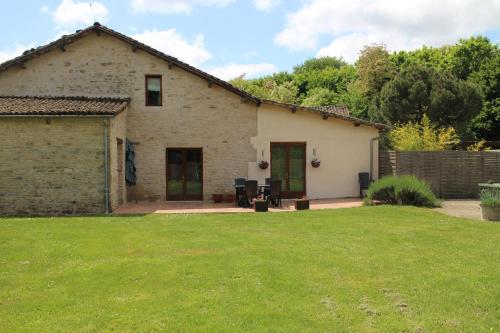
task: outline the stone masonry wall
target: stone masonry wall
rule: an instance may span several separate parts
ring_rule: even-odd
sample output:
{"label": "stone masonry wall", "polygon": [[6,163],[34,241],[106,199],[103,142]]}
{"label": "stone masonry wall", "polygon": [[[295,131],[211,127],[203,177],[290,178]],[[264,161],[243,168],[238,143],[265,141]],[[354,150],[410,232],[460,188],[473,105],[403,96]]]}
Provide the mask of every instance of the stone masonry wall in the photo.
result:
{"label": "stone masonry wall", "polygon": [[0,215],[55,214],[104,213],[103,127],[102,119],[94,118],[53,118],[48,121],[43,118],[0,118]]}
{"label": "stone masonry wall", "polygon": [[[213,193],[232,193],[233,178],[248,176],[248,162],[255,162],[257,154],[249,139],[257,135],[257,105],[243,102],[239,96],[215,84],[210,87],[206,80],[174,66],[170,69],[165,61],[139,50],[133,51],[130,45],[107,35],[91,33],[82,39],[66,46],[66,51],[56,50],[25,63],[26,68],[16,67],[0,73],[0,94],[103,95],[125,95],[132,98],[126,117],[127,138],[140,143],[136,147],[136,161],[138,181],[136,192],[138,200],[166,200],[166,147],[182,147],[203,148],[204,198],[208,199]],[[163,92],[163,107],[145,107],[145,78],[147,74],[162,74]]]}

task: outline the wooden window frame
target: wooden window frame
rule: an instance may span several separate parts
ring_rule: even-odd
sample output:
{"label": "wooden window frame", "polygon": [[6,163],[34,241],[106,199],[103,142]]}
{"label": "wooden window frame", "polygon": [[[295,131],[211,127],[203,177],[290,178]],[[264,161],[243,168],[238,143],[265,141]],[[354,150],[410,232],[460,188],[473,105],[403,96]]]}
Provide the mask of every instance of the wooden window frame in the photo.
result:
{"label": "wooden window frame", "polygon": [[[290,142],[270,141],[270,172],[272,169],[272,160],[273,162],[272,154],[272,150],[273,146],[285,146],[285,171],[286,175],[284,180],[286,185],[286,189],[282,194],[283,198],[288,199],[299,199],[305,195],[307,195],[307,142]],[[299,146],[303,148],[304,155],[303,168],[304,173],[303,186],[303,192],[290,192],[289,175],[289,159],[289,146]]]}
{"label": "wooden window frame", "polygon": [[[165,162],[166,168],[165,167],[166,184],[166,201],[203,201],[204,191],[204,155],[203,148],[199,147],[185,147],[181,148],[173,147],[167,147],[165,151]],[[183,194],[179,195],[169,195],[168,188],[169,177],[169,173],[168,154],[169,150],[175,150],[182,151],[182,172],[185,177],[186,170],[186,152],[190,150],[195,150],[201,152],[201,171],[200,175],[201,187],[201,194],[197,195],[186,195],[186,183],[187,182],[183,181]]]}
{"label": "wooden window frame", "polygon": [[[161,107],[163,104],[163,98],[162,75],[146,75],[145,78],[145,106],[150,107]],[[148,80],[150,79],[160,79],[160,99],[159,104],[152,104],[149,102],[148,93]]]}

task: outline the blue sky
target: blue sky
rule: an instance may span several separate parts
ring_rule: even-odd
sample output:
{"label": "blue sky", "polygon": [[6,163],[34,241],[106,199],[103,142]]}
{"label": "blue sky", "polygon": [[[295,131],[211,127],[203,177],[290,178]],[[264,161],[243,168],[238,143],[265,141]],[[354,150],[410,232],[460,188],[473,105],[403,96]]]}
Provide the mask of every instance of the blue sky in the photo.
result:
{"label": "blue sky", "polygon": [[[96,20],[116,30],[131,36],[193,65],[227,79],[246,73],[247,77],[253,77],[280,70],[288,70],[308,58],[327,55],[340,56],[350,62],[355,61],[358,52],[364,45],[384,42],[390,50],[414,49],[423,45],[440,46],[474,34],[484,34],[497,43],[500,39],[500,0],[418,0],[410,1],[398,0],[158,0],[99,0],[93,1],[93,10]],[[5,33],[0,34],[0,62],[17,55],[28,48],[46,43],[62,35],[87,26],[94,22],[88,0],[40,0],[36,1],[9,1],[3,3],[0,27]]]}

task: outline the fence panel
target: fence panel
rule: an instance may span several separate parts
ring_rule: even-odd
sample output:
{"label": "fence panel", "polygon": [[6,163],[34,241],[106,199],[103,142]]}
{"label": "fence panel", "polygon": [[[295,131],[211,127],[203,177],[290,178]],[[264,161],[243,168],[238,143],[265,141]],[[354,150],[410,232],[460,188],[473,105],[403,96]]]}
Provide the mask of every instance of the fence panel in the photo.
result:
{"label": "fence panel", "polygon": [[414,175],[428,182],[433,190],[439,197],[446,198],[472,198],[477,196],[478,190],[477,184],[489,181],[500,182],[500,152],[494,151],[471,152],[463,151],[425,152],[405,152],[381,151],[379,154],[379,177],[390,175],[402,175],[409,174]]}

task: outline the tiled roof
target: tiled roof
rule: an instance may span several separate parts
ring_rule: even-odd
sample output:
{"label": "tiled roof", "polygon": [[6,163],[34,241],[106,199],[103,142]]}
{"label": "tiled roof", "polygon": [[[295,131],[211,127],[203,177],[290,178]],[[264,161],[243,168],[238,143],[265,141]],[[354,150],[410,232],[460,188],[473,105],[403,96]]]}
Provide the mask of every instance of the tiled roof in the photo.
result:
{"label": "tiled roof", "polygon": [[127,106],[130,99],[122,97],[94,97],[72,96],[0,96],[0,115],[92,115],[113,116],[124,110]]}
{"label": "tiled roof", "polygon": [[336,107],[332,106],[322,107],[312,107],[283,103],[270,100],[262,100],[262,103],[272,105],[274,105],[290,109],[293,112],[300,110],[317,114],[323,117],[323,119],[334,118],[340,119],[352,122],[356,125],[362,125],[374,127],[380,130],[387,130],[391,128],[384,124],[374,122],[358,118],[351,116],[347,108],[343,107]]}
{"label": "tiled roof", "polygon": [[342,106],[329,105],[327,106],[313,106],[309,108],[316,110],[320,112],[332,113],[340,115],[349,117],[350,116],[350,112],[349,111],[346,107]]}

